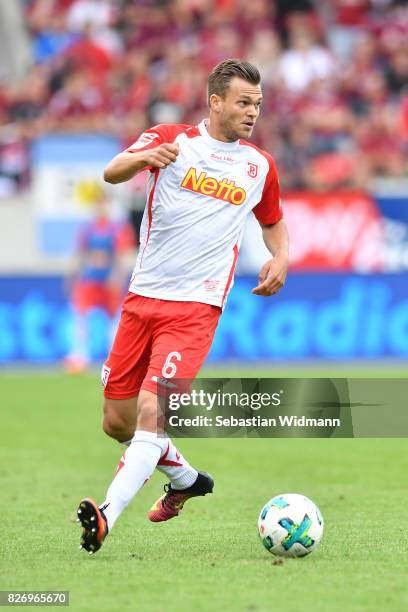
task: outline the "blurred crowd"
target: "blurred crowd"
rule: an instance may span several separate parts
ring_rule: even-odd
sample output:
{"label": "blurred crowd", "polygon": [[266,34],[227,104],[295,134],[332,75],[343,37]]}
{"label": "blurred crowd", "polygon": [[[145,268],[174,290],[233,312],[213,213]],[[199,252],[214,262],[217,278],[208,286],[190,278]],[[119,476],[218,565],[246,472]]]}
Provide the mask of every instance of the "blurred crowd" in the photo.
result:
{"label": "blurred crowd", "polygon": [[[384,176],[401,178],[408,175],[408,9],[407,1],[385,0],[26,0],[22,3],[32,46],[33,64],[25,79],[15,84],[0,82],[0,166],[13,170],[24,158],[24,143],[41,134],[52,132],[102,132],[119,136],[124,146],[134,141],[146,127],[163,122],[196,123],[206,115],[206,81],[208,73],[216,63],[228,57],[246,58],[259,67],[263,80],[264,102],[253,140],[275,156],[284,190],[306,189],[321,190],[368,187],[373,177]],[[22,185],[28,180],[28,174],[20,173]]]}

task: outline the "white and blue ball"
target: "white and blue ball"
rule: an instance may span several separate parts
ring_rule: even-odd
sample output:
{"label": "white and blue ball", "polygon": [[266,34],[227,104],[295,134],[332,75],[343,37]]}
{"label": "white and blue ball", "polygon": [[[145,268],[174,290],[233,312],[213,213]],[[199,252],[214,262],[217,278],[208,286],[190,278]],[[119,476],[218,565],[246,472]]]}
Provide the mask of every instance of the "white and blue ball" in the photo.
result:
{"label": "white and blue ball", "polygon": [[313,501],[303,495],[291,493],[276,496],[267,502],[261,511],[258,521],[258,528],[260,539],[267,550],[274,555],[285,557],[302,557],[308,555],[317,548],[322,538],[324,526],[323,518],[318,508]]}

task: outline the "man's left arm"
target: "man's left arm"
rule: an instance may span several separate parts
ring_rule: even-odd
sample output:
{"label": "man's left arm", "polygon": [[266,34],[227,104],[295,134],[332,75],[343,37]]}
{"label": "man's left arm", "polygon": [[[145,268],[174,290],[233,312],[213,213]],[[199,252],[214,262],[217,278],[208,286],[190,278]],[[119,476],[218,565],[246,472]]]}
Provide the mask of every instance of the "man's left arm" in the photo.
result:
{"label": "man's left arm", "polygon": [[273,258],[267,261],[261,269],[258,277],[259,283],[252,291],[253,294],[264,296],[270,296],[278,292],[283,286],[285,282],[288,268],[289,258],[289,242],[287,226],[284,220],[280,219],[278,222],[272,225],[265,225],[261,223],[263,238],[266,246],[273,256]]}

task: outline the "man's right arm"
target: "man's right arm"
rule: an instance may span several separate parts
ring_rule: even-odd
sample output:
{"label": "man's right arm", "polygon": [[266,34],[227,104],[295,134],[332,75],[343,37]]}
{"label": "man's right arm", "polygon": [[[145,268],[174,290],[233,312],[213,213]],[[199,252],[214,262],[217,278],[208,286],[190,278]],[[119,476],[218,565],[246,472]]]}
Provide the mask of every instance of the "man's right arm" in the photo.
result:
{"label": "man's right arm", "polygon": [[147,167],[152,168],[164,168],[176,160],[179,151],[179,147],[177,143],[163,143],[156,147],[141,150],[132,152],[124,151],[113,158],[104,171],[104,180],[109,183],[114,184],[125,182]]}

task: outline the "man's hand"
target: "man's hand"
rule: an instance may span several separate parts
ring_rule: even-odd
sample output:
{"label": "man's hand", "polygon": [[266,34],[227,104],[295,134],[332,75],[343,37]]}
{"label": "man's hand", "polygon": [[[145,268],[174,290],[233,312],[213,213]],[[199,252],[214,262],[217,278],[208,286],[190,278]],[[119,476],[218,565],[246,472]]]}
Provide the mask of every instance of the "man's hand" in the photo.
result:
{"label": "man's hand", "polygon": [[286,279],[288,267],[288,257],[278,255],[267,261],[261,269],[258,279],[259,279],[259,285],[252,290],[253,294],[264,296],[270,296],[278,292],[283,286]]}
{"label": "man's hand", "polygon": [[144,152],[144,161],[146,162],[146,166],[149,166],[157,168],[163,168],[167,167],[170,163],[175,162],[179,153],[179,145],[176,143],[164,143],[154,148],[149,149]]}

